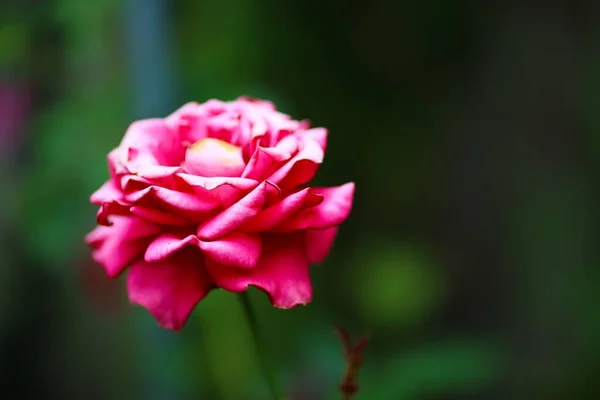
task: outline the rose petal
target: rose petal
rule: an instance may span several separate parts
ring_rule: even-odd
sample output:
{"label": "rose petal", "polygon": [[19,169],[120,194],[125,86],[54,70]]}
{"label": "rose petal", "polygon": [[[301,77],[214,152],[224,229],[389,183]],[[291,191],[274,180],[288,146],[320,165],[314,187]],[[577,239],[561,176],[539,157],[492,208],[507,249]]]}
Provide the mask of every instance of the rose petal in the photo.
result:
{"label": "rose petal", "polygon": [[141,257],[152,236],[158,233],[161,229],[154,225],[135,217],[131,217],[114,216],[112,226],[100,226],[96,228],[86,236],[86,241],[93,249],[92,253],[93,259],[104,267],[108,276],[112,278],[119,274],[132,262]]}
{"label": "rose petal", "polygon": [[219,203],[222,207],[229,207],[253,189],[257,187],[259,183],[253,179],[230,177],[203,177],[180,173],[175,176],[191,188],[197,193],[201,195],[209,195]]}
{"label": "rose petal", "polygon": [[279,308],[289,308],[310,302],[312,297],[312,288],[309,273],[309,264],[306,256],[304,235],[300,232],[291,234],[269,235],[263,235],[263,245],[260,258],[256,267],[249,269],[244,269],[228,267],[208,259],[207,266],[209,271],[217,285],[231,292],[243,292],[251,285],[255,286],[267,293],[273,305]]}
{"label": "rose petal", "polygon": [[241,147],[234,146],[225,141],[213,138],[207,138],[195,143],[187,149],[185,157],[185,168],[189,173],[206,177],[239,177],[244,169],[245,165],[242,155],[242,151]]}
{"label": "rose petal", "polygon": [[189,248],[160,263],[149,263],[143,260],[131,266],[127,281],[127,287],[130,301],[146,308],[156,319],[161,327],[177,331],[183,327],[196,304],[207,295],[214,285],[202,262],[202,256],[198,249]]}
{"label": "rose petal", "polygon": [[320,230],[306,230],[306,242],[307,256],[310,263],[317,264],[323,262],[326,257],[330,252],[332,248],[339,229],[336,227]]}
{"label": "rose petal", "polygon": [[165,123],[172,131],[177,132],[182,144],[191,144],[206,137],[206,127],[203,120],[207,113],[206,108],[207,103],[203,104],[200,104],[196,102],[189,102],[181,107],[170,115],[165,118]]}
{"label": "rose petal", "polygon": [[342,223],[348,216],[351,211],[355,186],[354,183],[348,183],[339,187],[317,188],[313,189],[316,194],[320,194],[324,197],[323,202],[314,207],[308,208],[301,211],[277,227],[276,230],[283,232],[307,229],[323,229],[333,227]]}
{"label": "rose petal", "polygon": [[224,112],[206,119],[207,135],[208,137],[217,139],[229,143],[233,143],[233,137],[239,128],[240,120],[240,112],[230,112]]}
{"label": "rose petal", "polygon": [[[181,144],[181,139],[176,133],[167,126],[164,119],[156,118],[142,120],[136,121],[129,126],[119,147],[119,151],[126,160],[129,169],[146,164],[153,164],[163,166],[177,166],[183,158],[186,149]],[[134,170],[130,172],[138,172]]]}
{"label": "rose petal", "polygon": [[239,232],[234,232],[213,241],[200,241],[195,235],[182,232],[173,232],[163,234],[154,239],[148,246],[144,257],[145,261],[153,263],[164,261],[189,245],[199,247],[206,256],[217,262],[230,266],[246,268],[254,267],[257,264],[261,248],[261,241],[259,236],[255,234],[246,234]]}
{"label": "rose petal", "polygon": [[96,205],[100,205],[105,202],[109,202],[121,198],[122,194],[121,189],[120,191],[113,179],[109,179],[96,191],[90,196],[90,202]]}
{"label": "rose petal", "polygon": [[187,225],[194,223],[188,219],[177,216],[171,213],[166,212],[153,208],[146,207],[142,206],[134,206],[130,208],[130,212],[135,215],[148,221],[156,224],[167,225],[174,225],[176,226]]}
{"label": "rose petal", "polygon": [[118,147],[109,152],[107,156],[107,160],[110,174],[111,178],[115,178],[123,174],[128,172],[127,168],[124,166],[127,161],[124,156],[124,152]]}
{"label": "rose petal", "polygon": [[164,261],[188,245],[193,245],[198,246],[199,242],[198,238],[195,235],[183,232],[169,232],[161,235],[155,238],[148,246],[144,256],[144,261],[152,263]]}
{"label": "rose petal", "polygon": [[235,267],[250,268],[255,267],[259,259],[262,243],[259,235],[253,234],[247,234],[239,232],[233,232],[213,241],[201,241],[199,245],[204,254],[213,261],[222,264]]}
{"label": "rose petal", "polygon": [[269,197],[274,195],[273,193],[279,191],[277,187],[268,182],[263,182],[251,192],[239,201],[208,220],[198,228],[197,236],[202,240],[213,240],[217,238],[233,231],[257,215],[267,202]]}
{"label": "rose petal", "polygon": [[288,218],[305,208],[315,206],[323,201],[323,197],[314,193],[312,189],[307,188],[288,196],[272,206],[262,210],[253,218],[244,225],[243,230],[251,232],[259,232],[271,230]]}
{"label": "rose petal", "polygon": [[127,173],[120,176],[120,183],[122,191],[127,195],[131,195],[136,192],[139,192],[152,186],[153,182],[146,178],[140,176]]}
{"label": "rose petal", "polygon": [[268,179],[279,186],[285,191],[307,183],[313,178],[324,158],[324,152],[320,145],[315,141],[308,138],[304,138],[301,142],[301,148],[298,154],[271,175]]}
{"label": "rose petal", "polygon": [[145,164],[147,165],[142,165],[137,169],[137,173],[142,177],[152,180],[163,180],[183,171],[183,168],[176,166],[163,166],[159,165]]}
{"label": "rose petal", "polygon": [[153,185],[143,190],[125,195],[126,200],[136,205],[141,205],[146,204],[152,206],[160,207],[175,213],[180,217],[189,218],[194,220],[204,215],[218,207],[220,203],[209,196],[202,196],[198,194],[181,192]]}
{"label": "rose petal", "polygon": [[325,151],[327,144],[327,137],[328,133],[327,129],[323,128],[313,128],[298,132],[298,135],[302,136],[318,143],[322,150]]}
{"label": "rose petal", "polygon": [[208,191],[212,191],[218,189],[223,186],[229,186],[241,191],[248,191],[253,189],[260,183],[255,180],[238,177],[207,177],[199,176],[183,173],[179,173],[175,176],[180,179],[188,185],[196,187],[200,187]]}
{"label": "rose petal", "polygon": [[276,107],[271,101],[260,99],[248,96],[241,96],[236,99],[237,104],[238,103],[244,104],[245,103],[255,107],[263,109],[266,111],[275,111]]}
{"label": "rose petal", "polygon": [[248,162],[241,176],[244,177],[261,181],[267,178],[273,173],[275,168],[283,162],[290,159],[297,150],[298,145],[296,137],[288,136],[277,144],[275,147],[268,147],[256,146],[254,153]]}
{"label": "rose petal", "polygon": [[121,202],[115,201],[103,202],[97,212],[96,219],[98,224],[101,225],[108,226],[112,225],[110,217],[115,215],[124,216],[129,215],[129,206]]}

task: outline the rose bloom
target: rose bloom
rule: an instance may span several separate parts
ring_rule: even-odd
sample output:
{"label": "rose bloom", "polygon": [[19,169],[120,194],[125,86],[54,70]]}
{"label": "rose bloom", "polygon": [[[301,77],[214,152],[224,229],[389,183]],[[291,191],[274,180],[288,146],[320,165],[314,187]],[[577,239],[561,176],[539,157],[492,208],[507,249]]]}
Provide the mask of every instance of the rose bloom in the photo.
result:
{"label": "rose bloom", "polygon": [[85,239],[92,249],[94,260],[103,266],[109,277],[116,277],[128,267],[127,288],[130,301],[148,309],[163,328],[180,330],[195,306],[211,289],[221,288],[231,292],[243,292],[251,285],[265,292],[275,307],[286,308],[308,303],[313,297],[308,264],[321,262],[331,249],[339,225],[347,218],[352,205],[354,184],[321,188],[307,186],[324,159],[327,131],[322,128],[310,128],[308,123],[293,120],[287,115],[277,111],[271,102],[241,98],[231,102],[212,100],[202,104],[188,103],[167,117],[136,121],[129,127],[120,145],[108,154],[110,179],[91,196],[91,202],[100,206],[97,216],[98,225]]}

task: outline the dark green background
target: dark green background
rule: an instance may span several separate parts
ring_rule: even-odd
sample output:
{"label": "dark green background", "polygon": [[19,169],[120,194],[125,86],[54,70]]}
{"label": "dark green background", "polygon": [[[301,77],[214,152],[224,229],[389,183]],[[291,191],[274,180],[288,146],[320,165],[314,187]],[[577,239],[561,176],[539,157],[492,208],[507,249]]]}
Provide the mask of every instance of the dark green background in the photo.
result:
{"label": "dark green background", "polygon": [[91,259],[82,237],[95,225],[95,208],[88,203],[89,195],[107,178],[106,153],[118,144],[129,122],[136,118],[165,115],[185,102],[247,95],[271,99],[284,111],[330,130],[328,153],[316,181],[324,186],[356,181],[355,207],[326,263],[312,269],[316,296],[309,306],[288,311],[271,309],[265,296],[253,290],[252,297],[275,358],[277,376],[289,395],[302,400],[340,398],[336,388],[344,367],[340,343],[333,332],[333,324],[345,325],[354,335],[370,333],[358,400],[468,399],[600,399],[600,274],[599,265],[600,67],[600,3],[591,0],[514,1],[299,1],[5,0],[0,5],[0,111],[1,156],[0,251],[0,399],[263,399],[266,393],[237,296],[217,291],[200,303],[186,328],[178,334],[160,330],[145,309],[128,306],[123,281],[108,281]]}

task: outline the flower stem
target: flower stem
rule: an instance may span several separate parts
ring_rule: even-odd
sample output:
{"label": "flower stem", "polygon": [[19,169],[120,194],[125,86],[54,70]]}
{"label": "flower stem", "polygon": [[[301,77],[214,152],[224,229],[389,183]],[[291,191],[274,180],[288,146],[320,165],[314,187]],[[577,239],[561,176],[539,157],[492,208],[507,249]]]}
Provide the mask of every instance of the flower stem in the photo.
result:
{"label": "flower stem", "polygon": [[267,354],[263,339],[258,326],[258,321],[250,300],[248,291],[240,293],[241,302],[247,318],[252,337],[255,343],[258,359],[271,396],[273,400],[280,400],[283,398],[279,394],[279,392]]}

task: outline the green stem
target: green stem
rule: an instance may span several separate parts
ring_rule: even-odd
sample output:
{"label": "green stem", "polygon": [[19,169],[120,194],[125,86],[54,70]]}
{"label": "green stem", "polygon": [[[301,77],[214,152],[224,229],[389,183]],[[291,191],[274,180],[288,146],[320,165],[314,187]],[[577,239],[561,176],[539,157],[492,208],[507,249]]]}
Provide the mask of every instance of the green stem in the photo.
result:
{"label": "green stem", "polygon": [[270,393],[273,400],[280,400],[283,398],[279,394],[279,392],[267,354],[263,339],[258,326],[258,321],[250,300],[248,292],[247,291],[240,294],[241,301],[245,312],[253,339],[255,343],[258,359]]}

